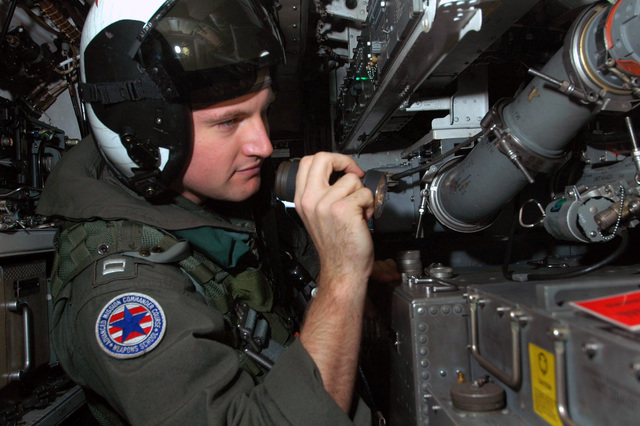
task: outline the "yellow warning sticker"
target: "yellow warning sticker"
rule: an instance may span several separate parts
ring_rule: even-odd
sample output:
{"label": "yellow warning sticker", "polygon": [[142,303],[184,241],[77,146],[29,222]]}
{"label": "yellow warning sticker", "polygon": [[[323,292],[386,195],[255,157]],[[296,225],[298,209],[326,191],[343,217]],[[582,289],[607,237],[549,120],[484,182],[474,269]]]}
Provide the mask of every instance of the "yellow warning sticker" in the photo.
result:
{"label": "yellow warning sticker", "polygon": [[529,345],[529,352],[533,406],[535,412],[550,424],[554,426],[563,426],[557,410],[556,397],[555,359],[553,354],[531,343]]}

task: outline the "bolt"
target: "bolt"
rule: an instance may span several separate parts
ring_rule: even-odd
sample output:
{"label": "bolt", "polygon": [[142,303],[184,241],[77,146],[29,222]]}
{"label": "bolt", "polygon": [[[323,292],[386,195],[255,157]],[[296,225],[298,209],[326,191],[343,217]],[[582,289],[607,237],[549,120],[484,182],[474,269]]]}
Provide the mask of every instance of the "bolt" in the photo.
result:
{"label": "bolt", "polygon": [[556,341],[563,341],[567,339],[568,335],[568,329],[564,326],[556,326],[549,330],[548,333],[551,338]]}
{"label": "bolt", "polygon": [[635,375],[636,379],[640,381],[640,362],[635,362],[630,365],[630,366],[632,370],[634,375]]}
{"label": "bolt", "polygon": [[600,345],[594,342],[586,342],[588,343],[584,343],[582,347],[582,351],[591,359],[595,357],[598,351],[599,351]]}
{"label": "bolt", "polygon": [[507,306],[498,306],[496,309],[496,310],[500,317],[501,316],[505,313],[507,313],[511,311],[511,308]]}

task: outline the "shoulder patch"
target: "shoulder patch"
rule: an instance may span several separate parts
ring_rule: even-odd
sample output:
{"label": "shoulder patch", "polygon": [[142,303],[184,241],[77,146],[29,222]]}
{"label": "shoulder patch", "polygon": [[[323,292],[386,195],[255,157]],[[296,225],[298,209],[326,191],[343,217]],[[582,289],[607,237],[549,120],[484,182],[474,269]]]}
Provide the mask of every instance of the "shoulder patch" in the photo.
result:
{"label": "shoulder patch", "polygon": [[109,301],[101,311],[96,322],[95,332],[98,343],[102,350],[112,357],[122,359],[138,357],[150,351],[158,345],[162,339],[166,330],[166,317],[161,307],[152,297],[139,293],[126,293],[118,296]]}

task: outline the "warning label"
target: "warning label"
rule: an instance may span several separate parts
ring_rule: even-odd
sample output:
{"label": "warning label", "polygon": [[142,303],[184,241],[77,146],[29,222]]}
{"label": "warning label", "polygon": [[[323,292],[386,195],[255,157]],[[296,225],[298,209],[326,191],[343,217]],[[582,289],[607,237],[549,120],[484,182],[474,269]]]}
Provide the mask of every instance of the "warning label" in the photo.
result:
{"label": "warning label", "polygon": [[554,426],[563,426],[557,411],[556,398],[555,361],[553,354],[531,343],[529,345],[529,352],[533,406],[535,412],[550,424]]}
{"label": "warning label", "polygon": [[640,291],[634,291],[625,293],[582,301],[570,302],[571,305],[609,322],[632,331],[636,331],[640,330]]}

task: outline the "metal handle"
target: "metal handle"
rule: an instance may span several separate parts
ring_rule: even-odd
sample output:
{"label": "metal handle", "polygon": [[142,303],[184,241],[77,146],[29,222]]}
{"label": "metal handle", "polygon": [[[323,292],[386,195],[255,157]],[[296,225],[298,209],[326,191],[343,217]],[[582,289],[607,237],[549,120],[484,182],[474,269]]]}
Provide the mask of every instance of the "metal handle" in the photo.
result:
{"label": "metal handle", "polygon": [[564,426],[577,426],[571,417],[568,409],[567,396],[566,369],[566,363],[565,358],[566,348],[565,348],[568,330],[565,326],[556,326],[549,332],[554,341],[556,383],[556,389],[557,393],[556,398],[556,403],[557,411]]}
{"label": "metal handle", "polygon": [[27,302],[18,300],[6,304],[7,309],[12,312],[17,313],[22,315],[23,319],[24,345],[24,361],[23,368],[19,371],[10,373],[9,377],[11,381],[21,381],[22,375],[30,371],[32,367],[32,361],[34,358],[34,350],[32,329],[33,323],[33,314]]}
{"label": "metal handle", "polygon": [[512,375],[510,376],[502,370],[494,365],[482,356],[479,347],[479,340],[477,312],[477,306],[479,302],[479,295],[469,295],[468,299],[470,306],[471,345],[469,349],[474,358],[478,361],[480,365],[508,386],[515,390],[520,388],[522,381],[520,342],[520,334],[521,326],[525,320],[522,311],[510,311],[511,330],[512,346],[511,350],[512,354]]}

